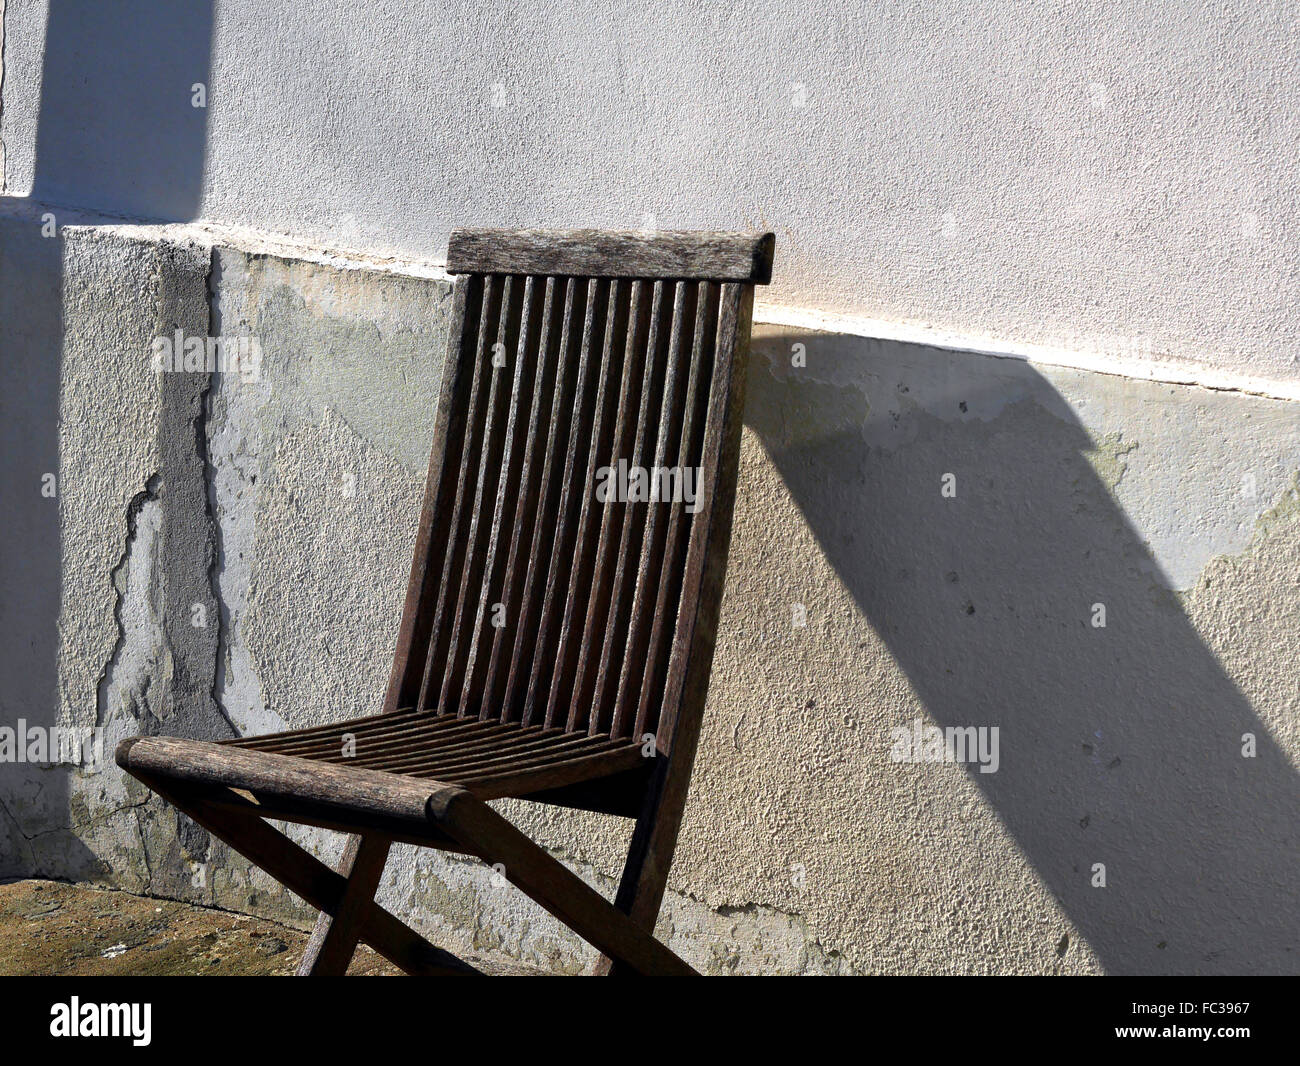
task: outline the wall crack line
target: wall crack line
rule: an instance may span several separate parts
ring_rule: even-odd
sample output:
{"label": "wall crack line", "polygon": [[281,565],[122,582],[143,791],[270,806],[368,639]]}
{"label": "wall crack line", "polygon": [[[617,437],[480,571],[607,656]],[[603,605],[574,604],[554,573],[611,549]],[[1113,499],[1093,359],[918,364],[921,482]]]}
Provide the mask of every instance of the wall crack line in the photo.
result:
{"label": "wall crack line", "polygon": [[126,515],[127,530],[122,554],[110,572],[109,581],[115,592],[113,613],[117,634],[114,647],[102,670],[96,686],[96,707],[95,726],[100,727],[106,723],[108,693],[126,643],[126,631],[122,612],[126,596],[127,569],[137,536],[139,516],[146,503],[160,499],[161,475],[155,471],[146,481],[144,489],[134,495],[128,504]]}

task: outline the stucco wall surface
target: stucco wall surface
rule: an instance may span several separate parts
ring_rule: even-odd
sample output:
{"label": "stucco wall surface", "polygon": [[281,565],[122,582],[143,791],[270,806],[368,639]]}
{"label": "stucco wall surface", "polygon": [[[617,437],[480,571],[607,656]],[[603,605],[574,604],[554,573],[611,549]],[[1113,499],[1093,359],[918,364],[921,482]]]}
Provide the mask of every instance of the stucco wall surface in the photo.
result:
{"label": "stucco wall surface", "polygon": [[236,0],[85,5],[63,0],[7,0],[3,114],[4,185],[12,194],[147,218],[235,223],[369,253],[437,260],[453,225],[773,228],[779,247],[775,284],[764,301],[950,331],[981,342],[1039,344],[1064,352],[1197,367],[1277,382],[1300,383],[1295,307],[1300,301],[1300,231],[1297,226],[1300,37],[1292,4],[1214,0],[955,3],[755,0],[713,6],[682,0],[505,7],[412,0],[321,0],[305,18],[295,6]]}

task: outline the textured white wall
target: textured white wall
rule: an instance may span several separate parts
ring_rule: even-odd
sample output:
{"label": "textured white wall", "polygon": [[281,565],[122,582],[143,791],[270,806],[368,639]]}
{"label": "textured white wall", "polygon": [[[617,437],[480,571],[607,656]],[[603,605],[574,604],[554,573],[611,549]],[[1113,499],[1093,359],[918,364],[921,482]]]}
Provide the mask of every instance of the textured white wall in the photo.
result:
{"label": "textured white wall", "polygon": [[[50,17],[45,79],[61,96],[40,119],[41,0],[9,0],[5,122],[10,189],[28,185],[46,160],[45,189],[85,206],[167,217],[198,215],[382,254],[436,259],[456,224],[662,227],[770,227],[778,233],[778,270],[768,301],[932,327],[1003,344],[1040,344],[1157,364],[1172,361],[1289,383],[1299,382],[1300,226],[1296,216],[1300,169],[1300,36],[1290,3],[1066,2],[745,2],[706,6],[697,0],[528,6],[416,0],[354,0],[171,2],[161,23],[150,0],[104,14]],[[145,73],[157,92],[114,109],[115,84]],[[189,110],[190,81],[209,84],[209,108]],[[131,63],[114,62],[118,38],[134,40]]]}

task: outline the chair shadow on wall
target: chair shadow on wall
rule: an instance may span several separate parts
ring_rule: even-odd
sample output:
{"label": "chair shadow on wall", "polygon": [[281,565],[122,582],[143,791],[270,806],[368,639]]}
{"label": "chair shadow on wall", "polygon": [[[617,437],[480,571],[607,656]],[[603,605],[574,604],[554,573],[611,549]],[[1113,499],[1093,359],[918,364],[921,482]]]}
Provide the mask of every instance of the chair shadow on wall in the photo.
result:
{"label": "chair shadow on wall", "polygon": [[[207,109],[194,107],[193,85],[208,83],[212,24],[212,0],[137,0],[129,4],[89,4],[67,0],[50,0],[46,26],[30,218],[30,232],[13,225],[0,254],[0,439],[5,459],[0,476],[0,506],[9,524],[9,546],[0,556],[0,634],[4,648],[0,725],[48,728],[58,725],[60,705],[75,704],[79,726],[88,720],[81,703],[95,693],[60,693],[58,656],[63,558],[58,499],[40,493],[47,474],[57,474],[59,492],[77,484],[77,473],[60,467],[59,428],[65,328],[63,317],[65,243],[59,231],[77,207],[163,222],[196,218],[202,189]],[[71,804],[69,767],[0,763],[0,875],[37,873],[64,879],[102,873],[102,862],[67,827]],[[6,60],[12,69],[31,58],[17,55],[10,40]],[[106,752],[103,769],[111,768],[111,752]]]}
{"label": "chair shadow on wall", "polygon": [[[839,577],[905,673],[931,721],[938,726],[1000,726],[1001,767],[993,774],[966,767],[989,805],[1110,973],[1294,973],[1296,931],[1300,924],[1300,787],[1295,770],[1162,581],[1149,548],[1087,459],[1094,443],[1068,404],[1032,366],[892,343],[776,329],[755,341],[746,415]],[[791,368],[790,352],[804,343],[810,369]],[[956,474],[956,497],[940,494],[943,474]],[[1105,863],[1107,887],[1092,887],[1095,863]],[[1257,758],[1243,758],[1243,737],[1257,737]],[[1095,603],[1106,605],[1106,628],[1092,625]]]}

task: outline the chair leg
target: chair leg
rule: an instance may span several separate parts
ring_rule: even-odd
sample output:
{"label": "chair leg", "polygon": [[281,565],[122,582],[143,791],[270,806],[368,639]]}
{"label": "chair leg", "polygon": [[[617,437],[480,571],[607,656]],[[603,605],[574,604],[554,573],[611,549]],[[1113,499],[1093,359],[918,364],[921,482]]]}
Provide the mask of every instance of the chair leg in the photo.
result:
{"label": "chair leg", "polygon": [[345,974],[360,939],[361,920],[372,901],[383,871],[391,844],[387,839],[375,836],[354,836],[349,838],[339,873],[348,881],[336,911],[322,910],[297,970],[297,976],[332,976]]}
{"label": "chair leg", "polygon": [[[231,813],[215,807],[190,790],[135,772],[140,781],[211,833],[271,875],[314,908],[337,913],[347,890],[347,880],[259,817]],[[481,975],[479,971],[452,954],[439,949],[371,900],[360,918],[360,938],[408,974],[426,976]]]}
{"label": "chair leg", "polygon": [[[615,906],[638,926],[653,934],[655,928],[673,859],[684,807],[685,794],[665,787],[667,774],[663,770],[653,783],[644,809],[637,822],[615,900]],[[596,976],[627,976],[631,973],[626,964],[603,954],[595,970]]]}
{"label": "chair leg", "polygon": [[695,970],[500,815],[466,790],[448,791],[430,800],[429,812],[446,832],[489,864],[502,864],[505,878],[603,953],[625,964],[631,972],[646,975],[698,975]]}

